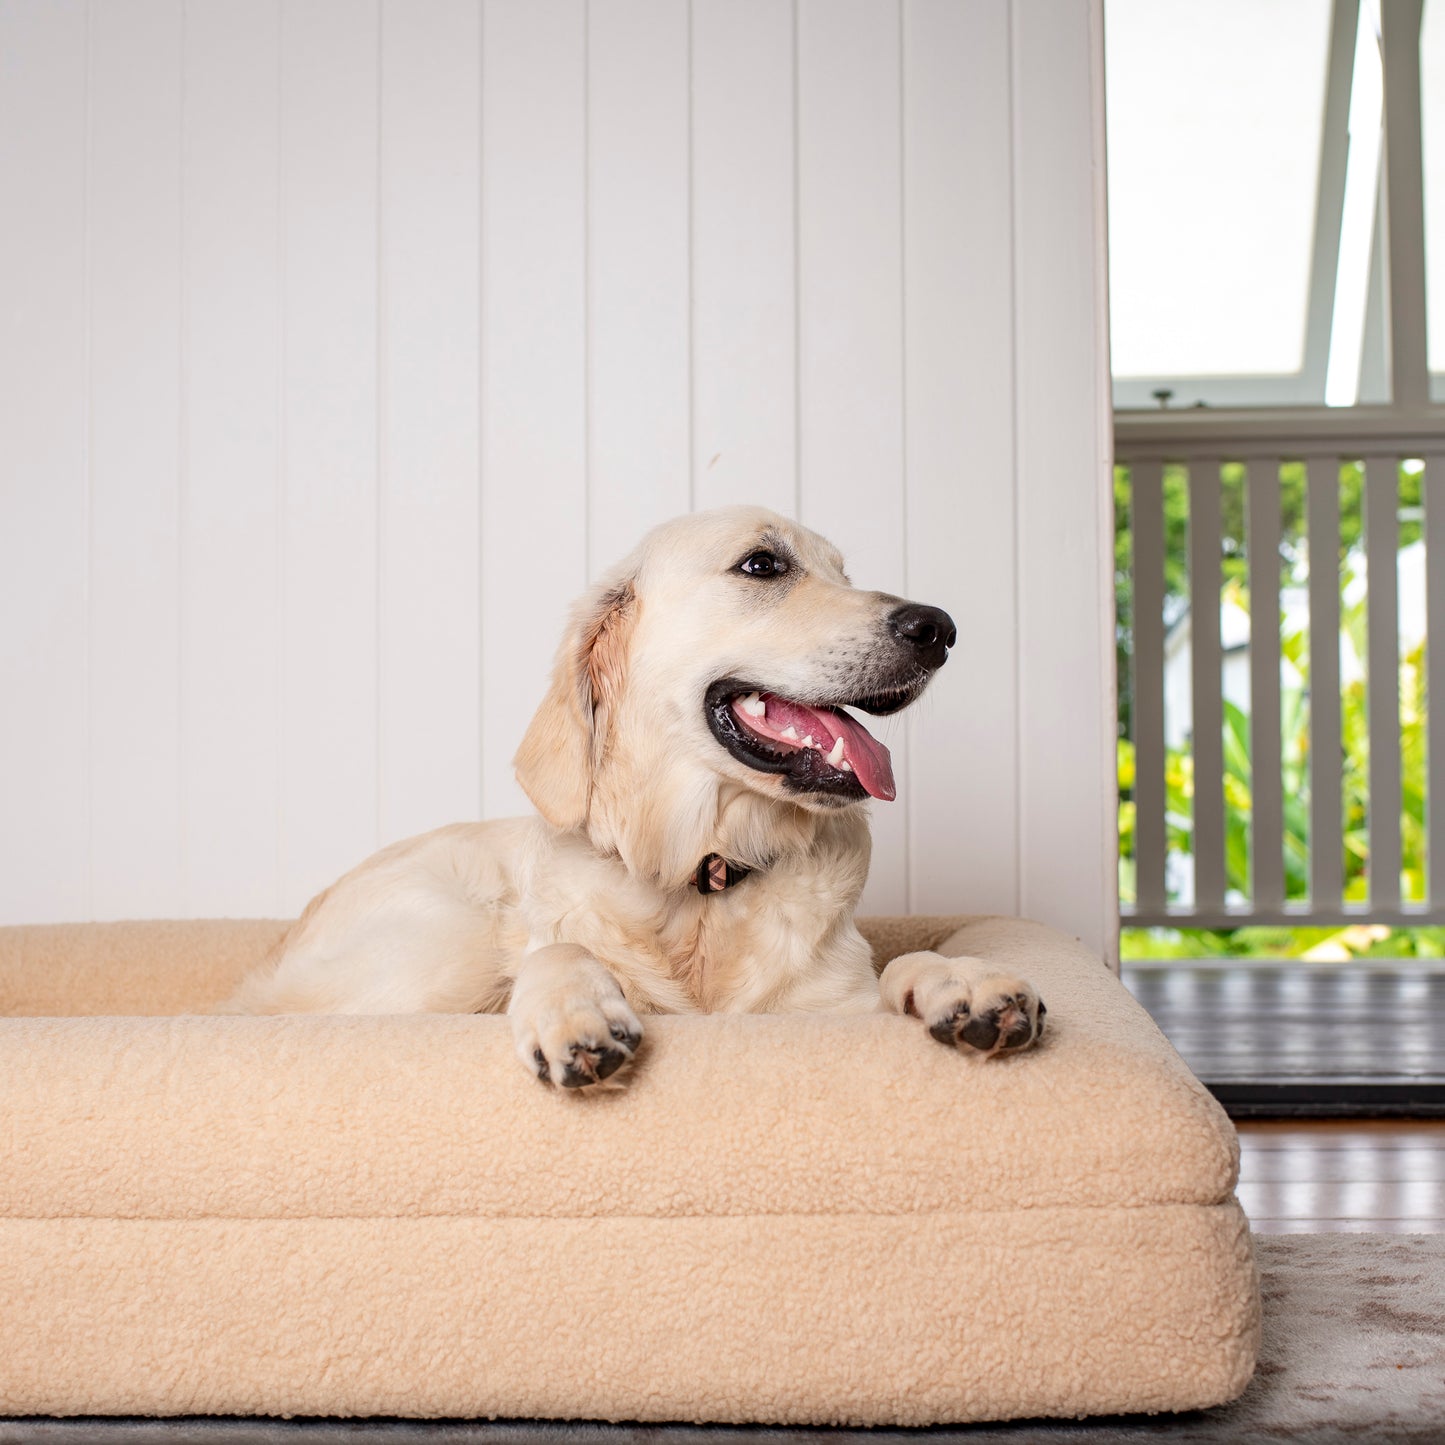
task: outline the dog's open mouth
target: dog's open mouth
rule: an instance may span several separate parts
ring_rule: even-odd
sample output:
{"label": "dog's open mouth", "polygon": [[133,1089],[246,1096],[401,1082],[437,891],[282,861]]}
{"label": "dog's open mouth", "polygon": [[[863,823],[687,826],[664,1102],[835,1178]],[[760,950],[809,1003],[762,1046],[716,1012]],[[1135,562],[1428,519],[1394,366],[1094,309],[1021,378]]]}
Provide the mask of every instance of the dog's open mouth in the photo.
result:
{"label": "dog's open mouth", "polygon": [[[799,791],[823,792],[851,799],[869,795],[887,802],[897,797],[889,750],[838,705],[810,704],[727,678],[708,689],[705,712],[714,735],[730,754],[754,769],[782,774],[789,786]],[[914,685],[851,701],[847,704],[875,713],[895,712],[912,700],[920,688]]]}

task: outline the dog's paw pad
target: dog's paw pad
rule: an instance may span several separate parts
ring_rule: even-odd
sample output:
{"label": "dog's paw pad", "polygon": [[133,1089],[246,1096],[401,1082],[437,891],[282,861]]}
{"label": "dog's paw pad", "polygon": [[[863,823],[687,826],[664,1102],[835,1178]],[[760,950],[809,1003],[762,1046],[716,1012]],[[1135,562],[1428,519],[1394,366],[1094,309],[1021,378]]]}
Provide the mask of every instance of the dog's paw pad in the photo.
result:
{"label": "dog's paw pad", "polygon": [[971,1014],[970,1005],[966,1002],[960,1002],[947,1012],[929,1023],[929,1034],[940,1043],[950,1047],[956,1046],[959,1037],[966,1029],[970,1021]]}
{"label": "dog's paw pad", "polygon": [[641,1036],[641,1030],[622,1023],[613,1023],[610,1029],[610,1037],[629,1053],[635,1052],[640,1042]]}
{"label": "dog's paw pad", "polygon": [[980,989],[971,1016],[959,1033],[962,1043],[981,1053],[992,1054],[1015,1051],[1026,1048],[1037,1042],[1043,1033],[1046,1008],[1030,986],[1010,981],[1002,986]]}
{"label": "dog's paw pad", "polygon": [[586,1087],[610,1078],[629,1062],[640,1035],[636,1035],[632,1046],[625,1048],[605,1046],[594,1040],[587,1040],[573,1045],[563,1066],[560,1081],[562,1087],[570,1089]]}
{"label": "dog's paw pad", "polygon": [[631,1065],[642,1041],[643,1029],[619,995],[614,1005],[611,1001],[605,1011],[588,1004],[567,1009],[564,1016],[554,1015],[540,1028],[518,1039],[519,1051],[543,1084],[561,1089],[583,1091],[607,1084]]}

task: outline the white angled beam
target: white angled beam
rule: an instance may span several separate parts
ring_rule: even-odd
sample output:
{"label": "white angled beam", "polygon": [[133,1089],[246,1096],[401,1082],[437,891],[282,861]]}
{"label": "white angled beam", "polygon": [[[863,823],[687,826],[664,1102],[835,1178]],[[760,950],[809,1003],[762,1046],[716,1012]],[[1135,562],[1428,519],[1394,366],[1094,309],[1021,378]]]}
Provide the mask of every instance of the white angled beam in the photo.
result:
{"label": "white angled beam", "polygon": [[1420,405],[1430,399],[1426,344],[1424,220],[1421,137],[1420,46],[1422,0],[1390,0],[1381,6],[1385,109],[1385,166],[1388,215],[1391,354],[1394,402],[1398,405]]}

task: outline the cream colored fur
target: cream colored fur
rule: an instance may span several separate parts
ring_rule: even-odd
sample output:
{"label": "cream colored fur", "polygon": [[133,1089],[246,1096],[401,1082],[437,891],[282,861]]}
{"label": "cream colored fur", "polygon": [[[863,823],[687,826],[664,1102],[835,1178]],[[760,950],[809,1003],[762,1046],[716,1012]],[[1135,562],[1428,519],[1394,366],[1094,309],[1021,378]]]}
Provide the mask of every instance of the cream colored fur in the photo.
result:
{"label": "cream colored fur", "polygon": [[[979,961],[913,953],[892,961],[879,981],[852,917],[869,868],[869,833],[865,804],[789,790],[781,776],[751,768],[722,748],[705,721],[703,698],[710,683],[739,675],[785,697],[810,699],[879,691],[889,662],[886,617],[902,599],[853,588],[831,543],[774,513],[738,507],[684,517],[658,528],[575,607],[546,695],[516,755],[517,776],[541,816],[447,827],[384,849],[317,897],[282,942],[272,963],[246,980],[225,1009],[243,1013],[508,1012],[520,1059],[549,1083],[594,1087],[633,1061],[646,1014],[715,1011],[860,1013],[884,1009],[918,1015],[939,1040],[965,1049],[964,1028],[983,1014],[1031,1044],[1042,1030],[1042,1007],[1030,986]],[[713,852],[754,872],[735,888],[704,897],[692,885],[700,860]],[[785,548],[793,562],[783,580],[761,581],[737,571],[750,552]]]}

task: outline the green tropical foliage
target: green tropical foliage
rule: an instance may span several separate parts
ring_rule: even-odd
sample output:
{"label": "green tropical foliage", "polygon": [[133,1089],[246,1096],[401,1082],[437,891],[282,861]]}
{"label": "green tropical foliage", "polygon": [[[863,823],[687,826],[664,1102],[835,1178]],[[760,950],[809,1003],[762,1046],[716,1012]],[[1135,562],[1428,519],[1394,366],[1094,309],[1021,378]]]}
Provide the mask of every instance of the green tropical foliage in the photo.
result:
{"label": "green tropical foliage", "polygon": [[[1361,924],[1340,928],[1247,927],[1228,931],[1125,929],[1124,958],[1264,956],[1339,961],[1362,956],[1445,957],[1445,928],[1398,929]],[[1308,899],[1310,860],[1310,748],[1308,635],[1303,629],[1290,631],[1282,615],[1281,654],[1288,664],[1280,701],[1286,898]],[[1415,901],[1425,897],[1425,649],[1423,642],[1400,660],[1402,778],[1402,898]],[[1368,716],[1365,683],[1357,677],[1343,686],[1341,699],[1343,870],[1347,902],[1368,898]],[[1252,776],[1249,716],[1226,699],[1223,738],[1226,882],[1233,896],[1249,897],[1251,869]],[[1347,464],[1340,471],[1340,547],[1335,562],[1341,579],[1341,646],[1346,655],[1365,659],[1367,600],[1349,585],[1360,556],[1362,467]],[[1249,609],[1243,467],[1226,465],[1222,471],[1221,599]],[[1185,612],[1187,592],[1188,479],[1183,467],[1165,468],[1166,622],[1174,623]],[[1135,872],[1135,761],[1131,733],[1130,689],[1121,685],[1118,755],[1121,900],[1133,901]],[[1279,562],[1282,587],[1306,585],[1309,563],[1304,537],[1305,471],[1301,464],[1284,464],[1280,478],[1282,534]],[[1116,471],[1117,642],[1121,682],[1131,677],[1132,629],[1129,481],[1126,468]],[[1194,781],[1192,751],[1187,746],[1166,751],[1166,832],[1171,854],[1191,855]],[[1420,469],[1405,467],[1400,471],[1400,546],[1420,537]]]}

